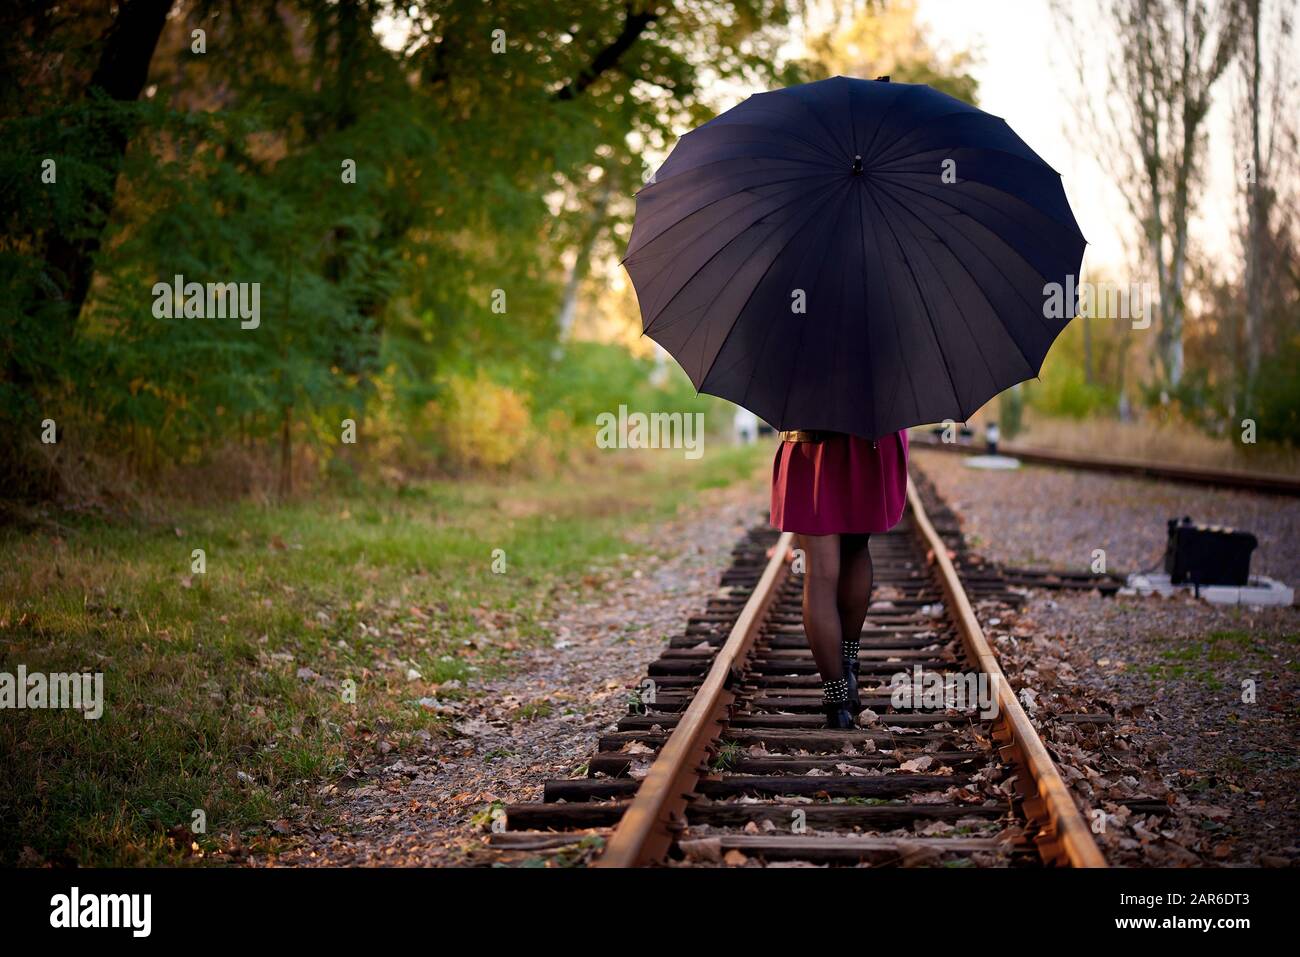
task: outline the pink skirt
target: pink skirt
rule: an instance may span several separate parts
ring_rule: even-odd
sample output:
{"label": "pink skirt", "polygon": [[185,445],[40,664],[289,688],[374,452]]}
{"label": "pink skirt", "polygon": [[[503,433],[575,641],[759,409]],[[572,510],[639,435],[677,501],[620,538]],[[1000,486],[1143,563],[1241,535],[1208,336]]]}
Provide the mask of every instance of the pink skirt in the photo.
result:
{"label": "pink skirt", "polygon": [[891,529],[901,518],[906,502],[908,442],[905,430],[881,438],[877,442],[841,433],[821,442],[781,442],[773,462],[770,524],[780,530],[809,535],[878,533]]}

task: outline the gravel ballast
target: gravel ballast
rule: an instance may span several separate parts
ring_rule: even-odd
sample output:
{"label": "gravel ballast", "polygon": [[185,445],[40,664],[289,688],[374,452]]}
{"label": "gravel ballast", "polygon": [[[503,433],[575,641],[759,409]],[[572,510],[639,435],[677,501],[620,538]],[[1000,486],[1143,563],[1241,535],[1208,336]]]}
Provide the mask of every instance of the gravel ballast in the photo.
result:
{"label": "gravel ballast", "polygon": [[[1175,813],[1130,829],[1106,846],[1113,863],[1148,865],[1231,865],[1296,866],[1300,861],[1300,722],[1295,708],[1300,688],[1300,609],[1215,606],[1187,595],[1103,598],[1099,593],[1033,591],[1019,613],[1014,652],[1001,640],[1004,667],[1044,695],[1060,688],[1088,696],[1117,715],[1116,726],[1154,774],[1128,773],[1102,749],[1081,748],[1070,760],[1104,776],[1108,763],[1119,769],[1105,781],[1111,787],[1131,776],[1133,788],[1161,791]],[[913,458],[960,518],[970,547],[990,559],[1016,565],[1087,569],[1093,548],[1105,547],[1110,571],[1136,570],[1157,563],[1164,549],[1165,518],[1186,514],[1201,522],[1234,526],[1253,532],[1261,541],[1252,568],[1294,587],[1300,563],[1300,502],[1286,498],[1039,467],[1026,467],[1014,472],[988,472],[966,467],[962,456],[918,450]]]}

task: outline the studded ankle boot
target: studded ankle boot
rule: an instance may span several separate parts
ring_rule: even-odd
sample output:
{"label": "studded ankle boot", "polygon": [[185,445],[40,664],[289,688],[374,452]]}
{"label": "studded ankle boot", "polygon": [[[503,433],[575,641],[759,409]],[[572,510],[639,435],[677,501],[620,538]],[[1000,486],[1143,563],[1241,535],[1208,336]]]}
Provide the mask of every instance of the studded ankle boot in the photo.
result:
{"label": "studded ankle boot", "polygon": [[853,728],[855,722],[854,715],[851,711],[848,696],[848,681],[845,677],[823,682],[822,710],[826,716],[828,728],[837,729]]}
{"label": "studded ankle boot", "polygon": [[859,649],[859,639],[843,639],[842,652],[845,679],[847,683],[847,694],[850,708],[855,716],[863,710],[858,689]]}

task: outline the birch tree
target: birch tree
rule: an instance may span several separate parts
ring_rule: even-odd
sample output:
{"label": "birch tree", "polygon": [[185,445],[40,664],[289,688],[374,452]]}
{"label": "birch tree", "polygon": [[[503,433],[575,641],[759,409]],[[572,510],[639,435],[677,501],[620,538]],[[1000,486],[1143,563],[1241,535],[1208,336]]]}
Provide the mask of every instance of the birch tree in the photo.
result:
{"label": "birch tree", "polygon": [[[1244,22],[1243,0],[1098,0],[1092,8],[1053,0],[1054,15],[1066,31],[1065,39],[1073,51],[1083,94],[1083,111],[1091,123],[1093,135],[1086,137],[1103,168],[1111,175],[1140,230],[1140,256],[1153,273],[1158,296],[1157,357],[1161,380],[1176,389],[1184,373],[1183,337],[1186,309],[1184,295],[1188,269],[1188,227],[1204,172],[1205,124],[1213,90],[1235,59]],[[1114,38],[1101,57],[1106,86],[1104,98],[1087,97],[1087,80],[1096,68],[1095,45],[1090,39],[1099,35]]]}
{"label": "birch tree", "polygon": [[1277,204],[1279,183],[1295,172],[1296,131],[1289,117],[1294,107],[1295,78],[1291,57],[1295,54],[1292,38],[1295,2],[1290,0],[1265,3],[1260,0],[1245,0],[1245,31],[1239,57],[1243,108],[1237,111],[1236,130],[1244,224],[1242,232],[1245,304],[1242,333],[1241,390],[1246,409],[1252,404],[1266,335],[1265,320],[1269,281],[1277,273],[1274,213]]}

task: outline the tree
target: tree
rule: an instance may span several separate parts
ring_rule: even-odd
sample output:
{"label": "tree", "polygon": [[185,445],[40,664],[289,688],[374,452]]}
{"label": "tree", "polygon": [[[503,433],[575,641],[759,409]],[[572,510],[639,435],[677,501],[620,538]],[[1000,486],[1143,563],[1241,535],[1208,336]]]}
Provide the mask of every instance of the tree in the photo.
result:
{"label": "tree", "polygon": [[[1053,0],[1052,7],[1067,36],[1080,37],[1094,33],[1101,22],[1110,26],[1116,41],[1104,56],[1108,95],[1100,105],[1085,96],[1082,105],[1096,134],[1088,139],[1098,159],[1120,188],[1129,209],[1142,228],[1144,259],[1155,274],[1158,297],[1157,354],[1164,383],[1177,388],[1184,374],[1183,334],[1188,252],[1188,225],[1203,170],[1204,122],[1211,103],[1211,91],[1235,58],[1243,23],[1241,0],[1100,0],[1087,12],[1060,0]],[[1078,43],[1076,64],[1081,82],[1094,68],[1091,45]]]}
{"label": "tree", "polygon": [[[268,5],[212,0],[127,0],[117,5],[38,2],[0,13],[0,48],[22,83],[0,78],[5,134],[0,140],[0,279],[7,294],[0,306],[0,410],[4,469],[32,458],[21,444],[37,409],[69,424],[78,441],[150,466],[199,460],[233,439],[282,452],[282,484],[287,487],[295,444],[306,438],[325,451],[337,443],[338,421],[372,411],[379,393],[391,398],[384,413],[418,423],[451,374],[482,365],[546,372],[565,299],[566,262],[577,252],[569,288],[576,293],[587,252],[631,220],[630,185],[642,180],[642,153],[713,114],[713,81],[778,85],[807,78],[777,55],[793,6],[785,0],[553,0],[414,0],[292,0]],[[264,319],[254,331],[228,320],[158,317],[150,290],[179,274],[187,281],[259,284]],[[59,158],[58,184],[31,189],[46,155]],[[206,50],[191,49],[191,34],[206,30]]]}
{"label": "tree", "polygon": [[[1270,300],[1276,300],[1280,289],[1270,281],[1278,276],[1274,217],[1279,183],[1295,177],[1296,132],[1291,111],[1295,108],[1292,40],[1295,0],[1278,0],[1273,6],[1271,22],[1261,0],[1245,0],[1246,27],[1239,60],[1245,110],[1239,111],[1235,129],[1239,150],[1246,155],[1240,164],[1244,221],[1243,235],[1245,300],[1240,377],[1243,408],[1251,408],[1267,334],[1265,316]],[[1264,52],[1266,38],[1273,41],[1273,55],[1266,59]]]}
{"label": "tree", "polygon": [[945,53],[938,50],[918,21],[915,0],[894,0],[885,4],[871,4],[842,27],[835,28],[809,43],[815,60],[829,75],[840,74],[870,78],[888,74],[893,82],[924,83],[973,105],[977,99],[977,81],[969,71],[974,57],[967,51]]}
{"label": "tree", "polygon": [[[89,291],[93,263],[112,205],[117,175],[135,126],[129,112],[108,112],[88,130],[84,142],[88,149],[81,162],[94,166],[108,187],[89,195],[79,228],[53,228],[43,234],[43,256],[51,274],[47,292],[66,303],[59,334],[69,335]],[[174,0],[128,0],[118,6],[109,26],[95,44],[98,53],[97,66],[81,94],[84,100],[92,102],[98,97],[121,103],[133,103],[141,96],[155,48]]]}

